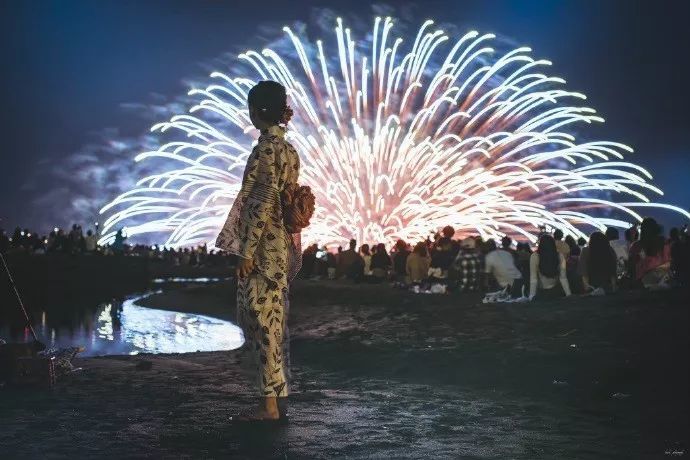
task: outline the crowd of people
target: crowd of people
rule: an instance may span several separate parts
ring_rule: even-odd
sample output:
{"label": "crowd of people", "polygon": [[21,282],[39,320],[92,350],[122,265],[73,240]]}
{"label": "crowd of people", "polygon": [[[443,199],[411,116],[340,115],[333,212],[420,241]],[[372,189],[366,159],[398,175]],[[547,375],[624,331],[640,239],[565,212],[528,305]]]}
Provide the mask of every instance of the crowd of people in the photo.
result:
{"label": "crowd of people", "polygon": [[[661,226],[653,218],[645,218],[640,224],[628,228],[621,239],[618,229],[611,227],[604,232],[594,231],[587,240],[566,234],[560,229],[549,232],[543,231],[535,246],[526,241],[516,242],[506,235],[500,242],[475,236],[455,239],[455,228],[447,226],[431,240],[421,241],[412,246],[400,239],[389,251],[384,243],[357,246],[357,241],[351,240],[347,249],[339,248],[334,252],[314,244],[304,250],[300,278],[341,279],[373,283],[391,281],[402,287],[415,286],[427,289],[434,285],[442,285],[444,290],[455,290],[461,292],[490,292],[501,291],[513,298],[552,298],[585,293],[602,294],[612,292],[620,288],[690,285],[690,238],[688,228],[673,228],[666,237]],[[89,229],[85,232],[76,224],[68,231],[56,228],[46,236],[19,227],[10,235],[0,228],[0,253],[21,252],[31,254],[65,253],[69,254],[138,256],[163,261],[175,266],[229,266],[234,264],[233,256],[201,246],[176,249],[158,246],[125,244],[126,236],[120,230],[111,245],[99,246],[97,231]]]}
{"label": "crowd of people", "polygon": [[8,235],[4,229],[0,229],[0,253],[20,252],[31,254],[44,254],[50,252],[77,253],[82,252],[93,252],[97,250],[97,236],[93,230],[88,230],[85,235],[80,225],[75,224],[70,231],[66,232],[62,229],[56,228],[47,235],[42,236],[37,232],[17,227],[11,235]]}
{"label": "crowd of people", "polygon": [[0,253],[4,254],[13,253],[20,253],[34,255],[54,254],[95,255],[108,256],[119,255],[139,257],[162,261],[174,266],[228,266],[234,264],[234,257],[220,251],[208,250],[206,245],[175,249],[175,248],[141,244],[131,245],[125,243],[126,237],[124,232],[120,230],[116,234],[112,244],[102,246],[98,244],[98,236],[97,231],[88,229],[85,233],[80,225],[74,224],[68,232],[60,228],[54,228],[47,236],[39,236],[39,233],[26,229],[16,228],[10,236],[0,228]]}
{"label": "crowd of people", "polygon": [[618,229],[611,227],[604,232],[595,231],[587,239],[565,234],[560,228],[550,232],[542,231],[535,246],[527,242],[515,242],[506,235],[500,242],[475,236],[455,239],[455,228],[447,226],[432,240],[421,241],[412,246],[399,239],[389,252],[384,244],[357,246],[357,241],[351,240],[347,249],[340,247],[334,253],[313,243],[303,253],[303,263],[300,275],[304,278],[350,279],[356,282],[378,282],[391,281],[402,287],[417,286],[427,289],[431,286],[442,285],[445,289],[463,292],[501,292],[512,298],[549,299],[576,294],[606,294],[624,288],[646,287],[650,288],[689,284],[690,242],[687,228],[671,230],[668,237],[664,236],[662,227],[653,218],[645,218],[641,223],[626,230],[622,240]]}

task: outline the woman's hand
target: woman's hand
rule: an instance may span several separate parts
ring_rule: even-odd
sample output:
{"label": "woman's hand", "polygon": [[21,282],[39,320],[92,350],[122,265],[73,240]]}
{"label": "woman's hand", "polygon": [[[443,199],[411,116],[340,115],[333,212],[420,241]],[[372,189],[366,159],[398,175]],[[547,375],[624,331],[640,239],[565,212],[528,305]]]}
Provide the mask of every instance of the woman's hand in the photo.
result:
{"label": "woman's hand", "polygon": [[252,272],[254,268],[254,264],[253,259],[248,259],[240,257],[238,259],[238,263],[236,269],[236,274],[238,278],[244,278],[248,276]]}

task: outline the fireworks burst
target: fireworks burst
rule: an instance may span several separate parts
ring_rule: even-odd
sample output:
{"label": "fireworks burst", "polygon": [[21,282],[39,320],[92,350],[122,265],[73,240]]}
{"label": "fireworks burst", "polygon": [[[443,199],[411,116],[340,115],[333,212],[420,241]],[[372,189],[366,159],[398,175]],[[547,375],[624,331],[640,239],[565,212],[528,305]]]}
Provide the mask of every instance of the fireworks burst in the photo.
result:
{"label": "fireworks burst", "polygon": [[302,157],[301,184],[310,185],[317,198],[317,209],[302,241],[341,244],[352,236],[362,242],[423,239],[442,226],[453,225],[460,233],[496,237],[508,234],[534,241],[540,226],[558,227],[574,235],[611,225],[625,227],[642,217],[634,210],[651,206],[671,209],[690,217],[687,212],[675,206],[651,202],[646,195],[662,195],[645,169],[623,159],[632,149],[624,144],[608,141],[578,142],[574,129],[578,125],[604,121],[593,109],[579,105],[586,96],[563,88],[565,80],[544,73],[551,62],[532,58],[527,47],[496,51],[496,36],[472,31],[455,40],[426,20],[410,43],[395,35],[392,18],[375,18],[372,34],[358,42],[338,18],[333,48],[303,40],[287,26],[283,29],[292,49],[248,51],[238,56],[247,65],[245,74],[233,76],[213,71],[211,85],[188,92],[196,101],[187,112],[153,126],[152,131],[174,138],[136,157],[136,161],[159,161],[161,171],[141,179],[133,190],[123,193],[100,211],[109,215],[104,225],[103,244],[112,241],[115,229],[126,225],[129,236],[148,233],[165,235],[167,245],[179,246],[214,241],[241,184],[244,165],[257,136],[246,110],[246,94],[258,80],[276,80],[285,85],[295,114],[287,136]]}

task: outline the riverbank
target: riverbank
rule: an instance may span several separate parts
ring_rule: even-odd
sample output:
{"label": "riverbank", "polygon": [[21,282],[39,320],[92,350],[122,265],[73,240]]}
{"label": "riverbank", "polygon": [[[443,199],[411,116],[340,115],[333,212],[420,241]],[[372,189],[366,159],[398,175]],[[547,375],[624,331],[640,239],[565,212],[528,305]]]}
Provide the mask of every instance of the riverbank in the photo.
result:
{"label": "riverbank", "polygon": [[[34,324],[41,324],[40,311],[48,311],[55,316],[74,309],[76,304],[83,310],[93,309],[102,303],[125,298],[133,293],[141,292],[160,287],[155,280],[175,278],[226,278],[233,272],[229,266],[179,266],[167,261],[136,256],[52,253],[41,255],[32,255],[21,253],[14,253],[7,256],[7,262],[15,282]],[[21,327],[25,322],[6,274],[0,272],[0,326]]]}
{"label": "riverbank", "polygon": [[[127,457],[331,458],[335,457],[446,458],[687,458],[689,310],[686,292],[624,293],[612,297],[567,299],[549,304],[483,305],[478,297],[413,294],[383,286],[301,281],[294,287],[291,313],[292,359],[291,423],[276,427],[236,426],[227,418],[252,402],[252,380],[245,370],[247,359],[243,351],[80,359],[76,364],[84,369],[62,380],[52,393],[0,389],[0,444],[10,456],[93,456],[105,454]],[[233,320],[232,288],[228,282],[171,289],[141,301],[142,306],[194,312]]]}

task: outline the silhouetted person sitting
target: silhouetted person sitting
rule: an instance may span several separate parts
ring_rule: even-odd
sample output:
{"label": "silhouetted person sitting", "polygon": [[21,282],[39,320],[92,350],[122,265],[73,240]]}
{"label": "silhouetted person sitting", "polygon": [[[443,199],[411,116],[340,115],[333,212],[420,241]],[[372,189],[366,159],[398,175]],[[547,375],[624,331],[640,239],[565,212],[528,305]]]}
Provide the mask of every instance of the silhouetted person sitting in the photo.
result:
{"label": "silhouetted person sitting", "polygon": [[[123,253],[125,248],[124,247],[124,242],[126,238],[124,234],[122,229],[119,229],[116,233],[114,241],[112,245],[112,248],[115,253]],[[62,241],[70,241],[70,238],[66,238]],[[71,248],[71,247],[68,242],[68,247]]]}
{"label": "silhouetted person sitting", "polygon": [[460,242],[452,239],[455,234],[455,228],[449,225],[442,229],[442,239],[444,243],[448,243],[450,245],[451,253],[450,262],[452,263],[459,250],[460,246]]}
{"label": "silhouetted person sitting", "polygon": [[318,279],[325,279],[328,277],[329,265],[329,259],[328,255],[329,253],[326,247],[319,249],[317,247],[316,257],[314,267],[313,276]]}
{"label": "silhouetted person sitting", "polygon": [[564,234],[561,229],[556,229],[553,233],[553,237],[555,241],[556,247],[558,252],[567,260],[570,254],[570,248],[568,244],[563,240]]}
{"label": "silhouetted person sitting", "polygon": [[407,244],[404,240],[400,239],[395,243],[395,251],[392,255],[393,267],[396,277],[397,281],[404,281],[406,274],[406,263],[409,256],[410,252],[407,247]]}
{"label": "silhouetted person sitting", "polygon": [[427,278],[431,260],[429,255],[427,246],[425,242],[420,242],[415,245],[414,251],[406,258],[406,283],[419,283]]}
{"label": "silhouetted person sitting", "polygon": [[[520,271],[515,264],[515,260],[512,254],[504,249],[498,249],[493,238],[485,242],[489,251],[485,257],[484,272],[488,275],[492,275],[496,282],[498,287],[502,289],[507,288],[513,298],[522,297],[522,288],[523,284],[522,275]],[[488,276],[486,282],[488,286]]]}
{"label": "silhouetted person sitting", "polygon": [[523,282],[530,279],[530,269],[529,265],[532,252],[529,243],[523,242],[518,242],[516,246],[516,265],[520,271],[522,276]]}
{"label": "silhouetted person sitting", "polygon": [[383,243],[379,243],[376,248],[376,253],[372,255],[371,264],[372,275],[376,281],[381,281],[387,278],[388,271],[391,267],[391,260],[389,256]]}
{"label": "silhouetted person sitting", "polygon": [[630,249],[630,264],[634,272],[634,279],[646,287],[652,287],[666,284],[669,280],[670,276],[670,264],[671,260],[670,247],[665,240],[662,234],[662,229],[653,218],[644,218],[640,225],[640,236],[639,240],[633,243]]}
{"label": "silhouetted person sitting", "polygon": [[96,237],[91,230],[88,230],[85,238],[84,239],[84,247],[86,252],[89,253],[95,252],[97,248],[97,237]]}
{"label": "silhouetted person sitting", "polygon": [[329,252],[325,246],[323,250],[325,253],[325,260],[327,267],[327,271],[328,279],[336,279],[337,267],[337,259],[335,254],[330,251]]}
{"label": "silhouetted person sitting", "polygon": [[565,240],[566,244],[570,247],[570,252],[569,256],[572,257],[579,257],[581,252],[581,248],[578,245],[575,239],[572,235],[566,235]]}
{"label": "silhouetted person sitting", "polygon": [[580,257],[578,271],[582,278],[582,282],[585,293],[598,289],[602,289],[607,292],[615,291],[616,287],[617,263],[616,253],[610,245],[607,237],[601,232],[595,231],[590,236],[589,242],[588,246],[583,249]]}
{"label": "silhouetted person sitting", "polygon": [[349,248],[340,254],[339,265],[339,276],[343,276],[353,280],[359,280],[363,276],[364,264],[364,260],[357,250],[357,243],[355,239],[351,239],[349,243]]}
{"label": "silhouetted person sitting", "polygon": [[448,276],[448,271],[453,261],[456,254],[452,240],[445,236],[437,239],[431,252],[431,265],[430,276],[439,279],[446,279]]}
{"label": "silhouetted person sitting", "polygon": [[372,275],[371,269],[371,265],[372,255],[370,250],[370,246],[367,244],[363,244],[360,248],[360,254],[363,260],[363,273],[365,278]]}
{"label": "silhouetted person sitting", "polygon": [[319,247],[315,244],[312,244],[305,249],[302,256],[302,266],[299,273],[301,278],[306,279],[310,278],[314,275],[316,267],[316,253]]}
{"label": "silhouetted person sitting", "polygon": [[512,248],[512,239],[508,236],[504,236],[501,240],[501,249],[502,249],[510,253],[517,261],[517,254],[516,250]]}
{"label": "silhouetted person sitting", "polygon": [[628,247],[628,250],[636,240],[637,241],[639,236],[639,232],[637,226],[633,225],[624,232],[624,237]]}
{"label": "silhouetted person sitting", "polygon": [[476,242],[475,238],[469,237],[462,240],[459,251],[453,263],[453,266],[457,274],[458,280],[458,290],[461,292],[474,292],[479,291],[480,287],[481,265],[481,260],[476,249]]}
{"label": "silhouetted person sitting", "polygon": [[617,269],[616,271],[618,276],[624,275],[629,257],[629,245],[624,241],[619,239],[619,232],[617,228],[613,227],[608,227],[606,230],[606,236],[609,241],[609,243],[616,256]]}
{"label": "silhouetted person sitting", "polygon": [[530,299],[547,300],[571,295],[570,287],[567,279],[566,266],[566,261],[563,255],[557,251],[555,241],[551,235],[544,234],[540,237],[537,251],[530,256]]}

